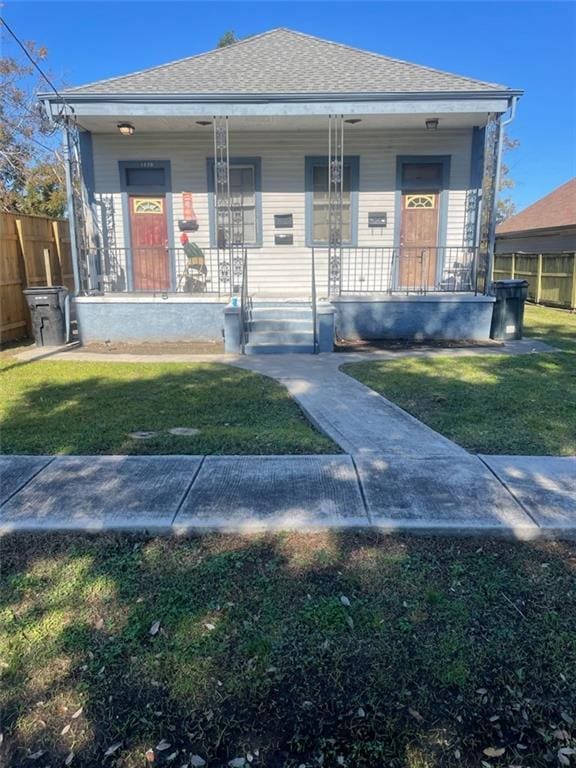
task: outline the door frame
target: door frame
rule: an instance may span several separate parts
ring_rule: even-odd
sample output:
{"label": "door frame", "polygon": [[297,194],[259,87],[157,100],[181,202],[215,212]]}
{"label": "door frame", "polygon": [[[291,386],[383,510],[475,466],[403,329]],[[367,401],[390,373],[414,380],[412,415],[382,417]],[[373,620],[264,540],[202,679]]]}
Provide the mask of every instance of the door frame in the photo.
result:
{"label": "door frame", "polygon": [[[140,159],[126,161],[122,160],[118,162],[122,204],[123,231],[126,254],[127,292],[134,292],[132,248],[132,238],[131,234],[129,200],[129,196],[164,195],[169,254],[168,256],[170,283],[170,291],[176,291],[176,275],[174,225],[172,202],[171,162],[167,160]],[[128,187],[126,183],[126,169],[145,169],[147,168],[163,168],[165,172],[165,185],[141,186],[136,185]]]}
{"label": "door frame", "polygon": [[[402,202],[403,193],[414,191],[438,191],[439,197],[437,247],[446,246],[446,241],[448,210],[448,197],[450,186],[450,177],[451,155],[397,155],[396,160],[395,220],[394,225],[394,249],[397,254],[400,250],[401,222],[403,213]],[[440,190],[436,184],[413,184],[403,185],[402,180],[403,166],[411,164],[439,164],[442,168]],[[436,282],[440,283],[444,267],[444,253],[436,260]],[[394,290],[398,290],[399,264],[397,263],[392,276],[391,283]]]}

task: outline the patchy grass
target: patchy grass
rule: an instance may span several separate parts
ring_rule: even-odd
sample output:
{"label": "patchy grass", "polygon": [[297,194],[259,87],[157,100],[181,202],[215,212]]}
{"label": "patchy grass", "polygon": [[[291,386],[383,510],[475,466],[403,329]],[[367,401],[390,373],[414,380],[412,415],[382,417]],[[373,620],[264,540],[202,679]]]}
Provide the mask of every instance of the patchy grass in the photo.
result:
{"label": "patchy grass", "polygon": [[[18,536],[4,542],[0,624],[1,693],[5,765],[61,765],[70,754],[71,765],[143,768],[146,750],[159,746],[154,765],[189,766],[193,754],[215,767],[251,757],[253,766],[322,766],[435,768],[439,766],[553,766],[576,745],[576,549],[569,543],[508,543],[354,535],[350,533],[309,536],[211,537],[189,540],[118,536]],[[104,759],[105,752],[116,745],[112,757]],[[39,763],[28,760],[42,751]]]}
{"label": "patchy grass", "polygon": [[350,364],[344,367],[345,372],[387,397],[430,426],[471,451],[490,454],[576,455],[576,315],[566,311],[527,305],[526,310],[526,335],[544,340],[562,351],[557,353],[520,356],[500,356],[417,359]]}
{"label": "patchy grass", "polygon": [[[264,376],[219,364],[52,362],[48,361],[20,364],[4,356],[0,370],[2,397],[0,401],[1,447],[3,453],[58,454],[231,454],[338,453],[339,448],[311,426],[283,386]],[[193,436],[174,436],[166,431],[176,427],[199,428],[200,434]],[[145,440],[131,439],[128,434],[137,431],[159,432],[156,436]]]}

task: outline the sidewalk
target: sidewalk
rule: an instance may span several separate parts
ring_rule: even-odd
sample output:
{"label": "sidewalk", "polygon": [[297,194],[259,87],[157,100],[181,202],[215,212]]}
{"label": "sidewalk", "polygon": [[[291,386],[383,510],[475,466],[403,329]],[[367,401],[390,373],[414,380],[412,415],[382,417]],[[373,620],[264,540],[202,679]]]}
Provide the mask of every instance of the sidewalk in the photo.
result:
{"label": "sidewalk", "polygon": [[359,460],[349,456],[88,456],[76,457],[0,456],[0,534],[15,531],[80,530],[84,531],[133,530],[179,534],[212,530],[235,532],[290,530],[308,531],[347,527],[429,534],[487,534],[529,539],[545,536],[576,537],[576,458],[506,457],[460,457],[419,459],[373,455]]}

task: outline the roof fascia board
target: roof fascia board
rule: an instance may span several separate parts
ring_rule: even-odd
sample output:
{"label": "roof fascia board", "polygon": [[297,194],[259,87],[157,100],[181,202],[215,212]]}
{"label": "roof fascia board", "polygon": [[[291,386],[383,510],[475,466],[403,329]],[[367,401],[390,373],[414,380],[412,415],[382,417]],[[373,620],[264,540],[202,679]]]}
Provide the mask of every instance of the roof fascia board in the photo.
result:
{"label": "roof fascia board", "polygon": [[537,237],[549,234],[565,234],[571,231],[576,231],[576,223],[566,225],[550,226],[539,228],[521,229],[517,230],[500,232],[497,230],[496,234],[497,238],[503,239],[512,238],[516,238],[520,236],[529,238],[530,237]]}
{"label": "roof fascia board", "polygon": [[[499,113],[505,112],[508,107],[508,99],[494,98],[490,100],[478,100],[462,99],[414,101],[404,100],[377,102],[359,102],[338,101],[307,103],[191,103],[152,103],[144,101],[138,102],[117,100],[111,101],[67,101],[67,105],[73,108],[78,117],[87,116],[161,116],[165,117],[210,116],[252,116],[257,117],[272,116],[325,115],[337,113],[352,115],[404,114]],[[57,106],[55,100],[51,106]]]}
{"label": "roof fascia board", "polygon": [[[61,95],[66,101],[78,103],[86,101],[93,102],[182,103],[295,103],[375,101],[421,101],[459,99],[487,100],[497,98],[505,98],[509,99],[513,96],[522,96],[523,90],[503,89],[504,90],[425,92],[407,92],[385,93],[380,92],[338,93],[201,93],[197,94],[167,93],[97,93],[66,91]],[[38,98],[56,102],[63,100],[50,93],[40,93]]]}

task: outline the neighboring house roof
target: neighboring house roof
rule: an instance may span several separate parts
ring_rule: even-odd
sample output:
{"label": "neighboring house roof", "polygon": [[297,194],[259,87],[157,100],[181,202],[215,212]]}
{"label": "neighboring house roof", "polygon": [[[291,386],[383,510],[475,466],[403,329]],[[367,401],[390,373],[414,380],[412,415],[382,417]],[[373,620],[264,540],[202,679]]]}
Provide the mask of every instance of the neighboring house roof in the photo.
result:
{"label": "neighboring house roof", "polygon": [[576,177],[575,177],[522,211],[503,222],[497,229],[497,235],[563,227],[576,226]]}
{"label": "neighboring house roof", "polygon": [[65,90],[64,94],[91,95],[208,93],[212,94],[349,93],[478,93],[509,90],[504,86],[444,72],[328,41],[281,27],[243,40],[232,45],[124,76],[116,77]]}

